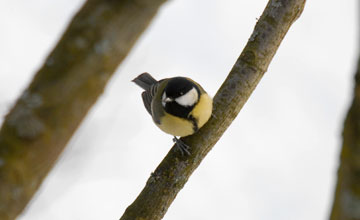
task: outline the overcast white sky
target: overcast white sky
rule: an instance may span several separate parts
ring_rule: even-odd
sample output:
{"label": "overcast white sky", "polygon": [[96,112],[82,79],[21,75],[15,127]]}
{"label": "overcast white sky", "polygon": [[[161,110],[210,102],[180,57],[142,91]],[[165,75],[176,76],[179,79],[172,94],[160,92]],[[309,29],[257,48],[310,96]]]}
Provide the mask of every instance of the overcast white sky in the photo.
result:
{"label": "overcast white sky", "polygon": [[[309,0],[302,16],[291,28],[261,82],[235,121],[193,175],[173,203],[164,219],[172,220],[197,219],[216,220],[220,219],[275,220],[324,220],[328,217],[333,195],[338,159],[342,122],[350,100],[352,89],[352,80],[357,52],[357,5],[355,0],[340,1],[330,0]],[[223,0],[172,0],[164,6],[150,27],[143,35],[125,61],[121,64],[109,85],[78,131],[20,220],[59,219],[75,220],[80,219],[118,219],[142,189],[148,177],[166,154],[172,144],[171,137],[161,132],[154,124],[141,103],[140,89],[129,81],[144,71],[152,73],[157,79],[179,75],[188,76],[199,82],[211,95],[215,94],[242,50],[266,4],[266,0],[251,1]],[[4,116],[40,66],[61,35],[72,16],[84,2],[83,0],[65,0],[61,1],[39,0],[26,1],[13,0],[0,2],[0,61],[0,115]]]}

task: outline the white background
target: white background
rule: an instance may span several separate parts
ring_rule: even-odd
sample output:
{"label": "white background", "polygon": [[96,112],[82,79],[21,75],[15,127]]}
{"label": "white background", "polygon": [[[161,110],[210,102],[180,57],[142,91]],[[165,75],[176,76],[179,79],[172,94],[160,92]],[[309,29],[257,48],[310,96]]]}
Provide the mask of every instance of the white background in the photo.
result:
{"label": "white background", "polygon": [[[282,43],[266,74],[234,122],[192,176],[169,209],[164,219],[175,220],[221,219],[274,220],[316,220],[328,218],[333,196],[341,139],[342,122],[351,99],[353,75],[357,53],[357,5],[355,0],[338,1],[332,0],[309,0],[302,16],[292,27]],[[223,0],[172,0],[165,5],[115,74],[105,92],[91,111],[23,215],[19,220],[60,219],[75,220],[118,219],[141,190],[150,174],[160,162],[172,145],[171,137],[161,132],[153,123],[142,104],[139,88],[129,81],[146,70],[158,79],[179,75],[188,76],[199,82],[212,96],[216,93],[247,41],[258,18],[267,4],[266,0],[251,1]],[[85,1],[81,0],[53,1],[49,0],[13,1],[0,1],[0,115],[3,117],[24,89],[58,40],[73,15]]]}

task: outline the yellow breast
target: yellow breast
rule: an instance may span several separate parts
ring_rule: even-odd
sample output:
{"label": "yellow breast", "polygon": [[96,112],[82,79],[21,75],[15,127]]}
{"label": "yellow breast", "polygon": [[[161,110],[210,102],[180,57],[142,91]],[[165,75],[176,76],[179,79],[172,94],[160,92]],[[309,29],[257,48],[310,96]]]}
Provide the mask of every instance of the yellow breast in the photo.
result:
{"label": "yellow breast", "polygon": [[193,126],[192,122],[188,120],[171,115],[167,113],[165,113],[165,115],[160,119],[161,123],[159,124],[155,124],[163,131],[174,136],[186,136],[190,135],[194,133]]}
{"label": "yellow breast", "polygon": [[[172,115],[165,112],[165,114],[160,118],[161,124],[156,123],[157,126],[163,131],[174,136],[180,136],[182,137],[190,135],[194,133],[194,128],[193,123],[189,120],[177,117]],[[196,121],[199,129],[208,121],[211,116],[212,112],[212,100],[210,96],[205,93],[200,96],[199,102],[190,113]]]}
{"label": "yellow breast", "polygon": [[200,98],[198,103],[195,107],[190,114],[197,120],[198,128],[200,128],[208,121],[211,116],[212,112],[212,105],[213,107],[212,99],[208,94],[204,93],[200,96]]}

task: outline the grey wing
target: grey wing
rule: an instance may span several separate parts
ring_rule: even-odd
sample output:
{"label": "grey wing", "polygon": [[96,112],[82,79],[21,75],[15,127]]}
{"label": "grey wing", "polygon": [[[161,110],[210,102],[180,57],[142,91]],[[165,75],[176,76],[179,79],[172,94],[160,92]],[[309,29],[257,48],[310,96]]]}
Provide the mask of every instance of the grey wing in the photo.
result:
{"label": "grey wing", "polygon": [[142,93],[142,97],[144,105],[149,114],[152,115],[151,108],[152,97],[150,92],[149,91],[145,91]]}
{"label": "grey wing", "polygon": [[153,98],[155,95],[157,91],[158,86],[158,82],[157,84],[153,84],[150,88],[149,90],[143,92],[142,95],[143,102],[146,109],[150,115],[152,115],[151,106],[151,105]]}

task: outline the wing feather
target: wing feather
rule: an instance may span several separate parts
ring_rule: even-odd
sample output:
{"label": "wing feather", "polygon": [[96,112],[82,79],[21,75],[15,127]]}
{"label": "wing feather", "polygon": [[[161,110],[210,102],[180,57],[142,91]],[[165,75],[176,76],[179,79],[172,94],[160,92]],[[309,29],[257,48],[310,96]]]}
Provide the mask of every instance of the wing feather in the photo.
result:
{"label": "wing feather", "polygon": [[150,89],[143,92],[142,95],[143,102],[146,109],[151,116],[152,114],[151,105],[153,98],[156,94],[159,83],[157,83],[152,85],[151,85]]}

